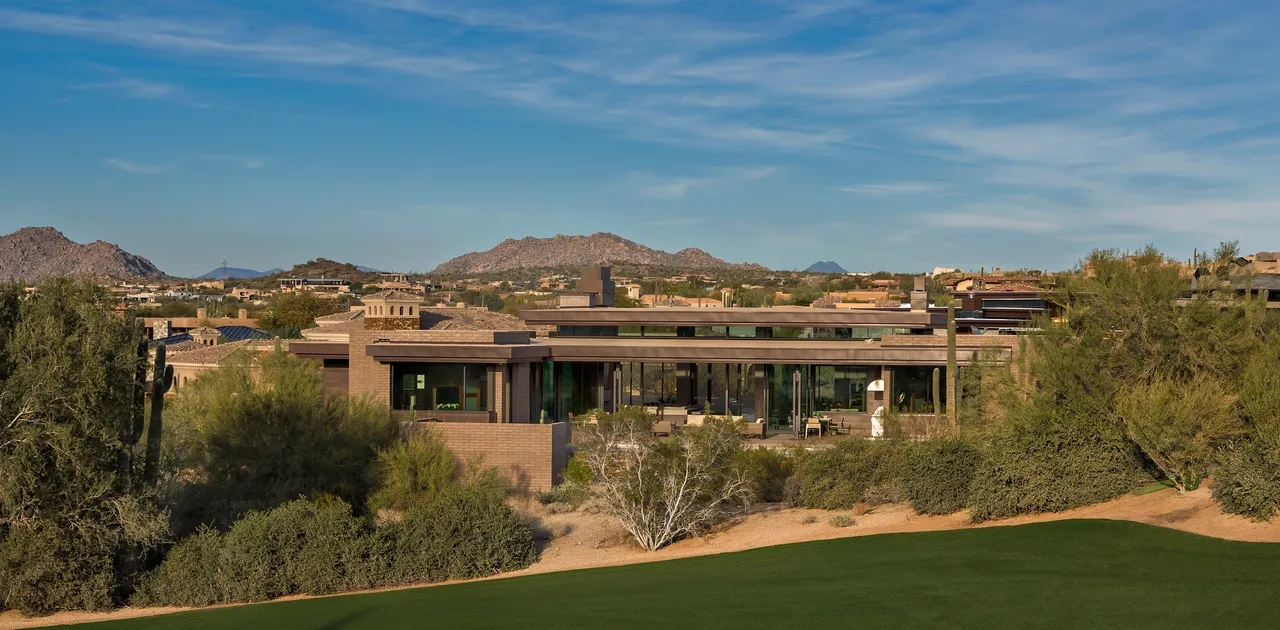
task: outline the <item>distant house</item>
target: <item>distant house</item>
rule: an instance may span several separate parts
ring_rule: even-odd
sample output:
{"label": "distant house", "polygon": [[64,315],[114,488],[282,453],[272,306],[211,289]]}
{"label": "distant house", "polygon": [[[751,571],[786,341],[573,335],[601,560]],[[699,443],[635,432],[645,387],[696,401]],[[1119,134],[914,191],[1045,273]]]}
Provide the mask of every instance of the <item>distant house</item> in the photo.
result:
{"label": "distant house", "polygon": [[249,318],[247,309],[239,309],[236,317],[209,317],[205,308],[198,308],[196,317],[146,317],[142,318],[147,339],[156,340],[186,333],[202,326],[209,326],[217,328],[228,326],[237,326],[255,328],[259,325],[257,320]]}
{"label": "distant house", "polygon": [[350,285],[348,281],[336,278],[280,278],[280,291],[287,293],[309,290],[321,295],[340,295],[350,293]]}
{"label": "distant house", "polygon": [[261,290],[243,287],[239,287],[228,292],[227,296],[242,301],[248,301],[259,300],[266,296],[265,292]]}

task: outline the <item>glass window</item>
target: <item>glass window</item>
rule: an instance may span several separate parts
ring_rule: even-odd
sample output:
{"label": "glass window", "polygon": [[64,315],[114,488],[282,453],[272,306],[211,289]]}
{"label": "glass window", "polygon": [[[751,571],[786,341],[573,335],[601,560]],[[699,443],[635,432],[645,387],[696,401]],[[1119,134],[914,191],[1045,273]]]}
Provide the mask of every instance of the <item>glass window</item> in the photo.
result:
{"label": "glass window", "polygon": [[392,368],[393,376],[392,404],[395,410],[455,410],[482,411],[487,409],[486,402],[487,376],[488,366],[484,364],[394,364]]}
{"label": "glass window", "polygon": [[728,328],[723,326],[700,326],[695,328],[695,337],[700,337],[723,338],[728,336]]}
{"label": "glass window", "polygon": [[642,335],[642,327],[638,326],[620,326],[618,329],[618,336],[638,337]]}
{"label": "glass window", "polygon": [[677,330],[675,326],[643,326],[643,335],[647,337],[675,337],[677,333]]}
{"label": "glass window", "polygon": [[821,366],[814,366],[814,401],[815,409],[821,411],[848,411],[866,413],[866,386],[868,379],[868,369],[864,367],[850,366]]}
{"label": "glass window", "polygon": [[757,328],[753,327],[730,326],[727,330],[728,336],[732,338],[752,338],[756,337]]}
{"label": "glass window", "polygon": [[[891,384],[893,405],[900,411],[911,413],[934,413],[932,375],[935,368],[924,366],[896,366],[891,368]],[[941,402],[945,406],[945,388],[940,385],[946,382],[946,368],[939,368],[939,377]]]}

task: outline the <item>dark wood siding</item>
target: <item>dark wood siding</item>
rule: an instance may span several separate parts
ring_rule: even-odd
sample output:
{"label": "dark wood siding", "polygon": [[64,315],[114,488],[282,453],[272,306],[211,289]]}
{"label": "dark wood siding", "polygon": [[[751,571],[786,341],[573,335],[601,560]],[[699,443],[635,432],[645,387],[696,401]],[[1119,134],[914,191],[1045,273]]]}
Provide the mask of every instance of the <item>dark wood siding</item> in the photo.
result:
{"label": "dark wood siding", "polygon": [[332,396],[347,393],[349,388],[349,360],[343,359],[324,359],[323,366],[324,383],[326,396]]}

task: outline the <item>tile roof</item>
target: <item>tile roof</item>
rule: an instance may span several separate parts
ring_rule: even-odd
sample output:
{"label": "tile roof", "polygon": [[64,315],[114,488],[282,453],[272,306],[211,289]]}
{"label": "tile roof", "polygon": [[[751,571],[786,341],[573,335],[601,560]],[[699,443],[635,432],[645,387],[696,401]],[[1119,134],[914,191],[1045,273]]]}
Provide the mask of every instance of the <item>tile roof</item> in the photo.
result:
{"label": "tile roof", "polygon": [[274,347],[274,340],[248,339],[239,341],[228,342],[212,346],[205,346],[199,349],[184,352],[172,358],[170,364],[199,365],[220,365],[239,352],[246,352],[259,353],[269,351]]}
{"label": "tile roof", "polygon": [[361,301],[374,300],[381,300],[404,301],[421,302],[424,296],[394,289],[389,289],[363,296]]}
{"label": "tile roof", "polygon": [[356,309],[317,317],[314,320],[317,326],[324,326],[344,323],[358,318],[363,317],[364,313],[363,309]]}
{"label": "tile roof", "polygon": [[[222,342],[228,342],[252,339],[271,339],[272,335],[262,330],[247,326],[223,326],[215,329],[207,327],[201,327],[193,330],[192,332],[208,330],[220,333]],[[166,343],[168,352],[173,352],[188,341],[194,344],[193,338],[190,333],[182,333],[153,341],[152,345],[161,342]],[[200,344],[195,344],[201,348]]]}

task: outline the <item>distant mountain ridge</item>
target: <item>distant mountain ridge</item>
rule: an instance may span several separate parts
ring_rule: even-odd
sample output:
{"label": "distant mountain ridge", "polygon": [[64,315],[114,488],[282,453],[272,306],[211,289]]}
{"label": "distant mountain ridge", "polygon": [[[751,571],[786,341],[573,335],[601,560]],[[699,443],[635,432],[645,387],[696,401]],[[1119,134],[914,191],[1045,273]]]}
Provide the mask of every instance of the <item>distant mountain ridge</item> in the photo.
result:
{"label": "distant mountain ridge", "polygon": [[849,273],[840,265],[833,261],[818,261],[808,267],[805,271],[816,273]]}
{"label": "distant mountain ridge", "polygon": [[521,239],[508,239],[487,251],[464,254],[439,265],[433,270],[433,274],[464,275],[505,272],[522,270],[567,268],[601,264],[616,266],[663,267],[692,271],[726,270],[733,269],[767,270],[763,266],[752,263],[729,263],[698,248],[688,248],[672,253],[656,250],[613,234],[600,232],[590,235],[559,235],[549,238],[528,237]]}
{"label": "distant mountain ridge", "polygon": [[130,253],[113,244],[99,240],[86,244],[73,242],[54,227],[25,227],[0,238],[0,281],[19,280],[33,282],[56,276],[72,276],[102,278],[159,278],[167,275],[147,259]]}
{"label": "distant mountain ridge", "polygon": [[197,277],[198,279],[213,280],[238,279],[248,279],[268,276],[282,272],[284,270],[277,268],[266,271],[259,271],[251,269],[230,267],[223,266],[217,268]]}

